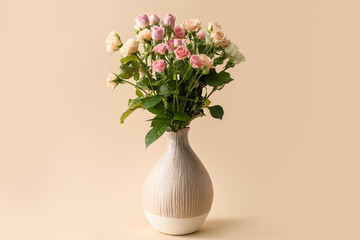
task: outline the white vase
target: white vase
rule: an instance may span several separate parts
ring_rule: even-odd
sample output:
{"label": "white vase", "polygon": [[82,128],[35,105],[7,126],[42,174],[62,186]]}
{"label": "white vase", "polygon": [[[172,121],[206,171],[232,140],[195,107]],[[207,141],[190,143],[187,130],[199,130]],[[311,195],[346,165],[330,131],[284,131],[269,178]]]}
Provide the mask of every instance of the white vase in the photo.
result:
{"label": "white vase", "polygon": [[167,234],[174,235],[182,235],[191,233],[197,231],[205,220],[210,210],[213,199],[213,189],[211,180],[207,171],[190,146],[188,140],[188,136],[189,128],[185,128],[175,132],[166,132],[167,142],[167,146],[162,156],[151,170],[148,175],[144,185],[143,194],[143,202],[144,212],[148,220],[157,231]]}

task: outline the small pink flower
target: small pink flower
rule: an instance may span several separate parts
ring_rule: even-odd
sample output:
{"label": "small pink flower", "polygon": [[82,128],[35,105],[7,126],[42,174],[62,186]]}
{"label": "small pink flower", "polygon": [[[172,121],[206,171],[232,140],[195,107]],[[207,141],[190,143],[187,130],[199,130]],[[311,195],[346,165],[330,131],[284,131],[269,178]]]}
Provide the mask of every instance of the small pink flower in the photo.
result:
{"label": "small pink flower", "polygon": [[205,34],[201,29],[197,34],[198,38],[201,40],[205,39]]}
{"label": "small pink flower", "polygon": [[135,20],[137,26],[138,26],[142,28],[146,27],[149,23],[149,19],[147,15],[145,14],[141,14],[137,16]]}
{"label": "small pink flower", "polygon": [[167,14],[164,19],[164,24],[171,27],[172,28],[174,28],[176,17],[171,14]]}
{"label": "small pink flower", "polygon": [[192,55],[190,58],[190,63],[192,63],[192,67],[194,68],[198,68],[202,66],[203,64],[202,60],[200,59],[198,55]]}
{"label": "small pink flower", "polygon": [[190,52],[186,47],[186,46],[181,45],[180,47],[179,45],[175,51],[175,54],[177,59],[180,60],[184,59],[190,56]]}
{"label": "small pink flower", "polygon": [[166,46],[169,51],[172,52],[174,51],[174,40],[172,39],[167,41],[166,42]]}
{"label": "small pink flower", "polygon": [[153,14],[149,16],[149,24],[152,25],[158,24],[160,22],[160,18],[155,14]]}
{"label": "small pink flower", "polygon": [[156,26],[155,26],[153,27],[152,28],[152,39],[156,40],[157,41],[162,40],[164,36],[164,28]]}
{"label": "small pink flower", "polygon": [[159,60],[154,61],[152,65],[154,70],[155,71],[159,73],[164,71],[165,69],[165,61],[163,59],[159,59]]}
{"label": "small pink flower", "polygon": [[159,44],[153,48],[153,52],[163,55],[164,55],[167,49],[167,47],[164,43],[160,43],[162,44]]}
{"label": "small pink flower", "polygon": [[175,26],[174,30],[176,38],[184,38],[186,34],[185,31],[185,29],[180,26]]}
{"label": "small pink flower", "polygon": [[182,44],[182,40],[180,39],[174,39],[174,46],[176,46],[176,47],[181,45]]}

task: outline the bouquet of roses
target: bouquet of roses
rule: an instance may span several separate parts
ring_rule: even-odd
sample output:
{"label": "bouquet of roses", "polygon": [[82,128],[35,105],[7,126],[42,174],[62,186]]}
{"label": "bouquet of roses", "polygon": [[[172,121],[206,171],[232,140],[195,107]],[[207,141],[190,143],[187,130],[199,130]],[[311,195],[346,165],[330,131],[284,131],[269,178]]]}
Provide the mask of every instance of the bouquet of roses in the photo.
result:
{"label": "bouquet of roses", "polygon": [[167,14],[162,22],[157,15],[151,15],[141,14],[135,18],[136,23],[135,27],[136,39],[128,39],[124,44],[116,31],[110,32],[106,40],[107,51],[112,52],[119,51],[121,56],[120,72],[108,74],[107,83],[114,89],[120,84],[131,84],[135,89],[136,98],[129,99],[128,108],[122,115],[120,119],[121,123],[133,112],[137,109],[145,109],[155,115],[151,120],[151,129],[145,137],[146,148],[166,131],[177,131],[188,126],[192,120],[205,115],[204,108],[208,109],[212,117],[222,119],[224,113],[222,107],[218,105],[212,105],[209,97],[216,91],[220,90],[227,84],[233,80],[227,70],[246,59],[239,51],[238,48],[227,36],[218,23],[214,22],[209,23],[206,29],[201,29],[201,22],[196,19],[185,20],[181,25],[175,25],[175,16]]}

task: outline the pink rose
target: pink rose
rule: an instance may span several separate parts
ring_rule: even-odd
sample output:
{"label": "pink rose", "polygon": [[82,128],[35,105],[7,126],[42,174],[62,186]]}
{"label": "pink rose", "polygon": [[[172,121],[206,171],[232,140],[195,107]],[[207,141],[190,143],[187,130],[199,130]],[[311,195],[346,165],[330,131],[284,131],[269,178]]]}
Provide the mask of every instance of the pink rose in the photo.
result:
{"label": "pink rose", "polygon": [[172,28],[174,28],[176,17],[171,14],[167,14],[164,19],[164,24],[171,27]]}
{"label": "pink rose", "polygon": [[150,25],[154,25],[159,23],[160,22],[160,18],[155,14],[151,14],[153,15],[150,15],[149,20]]}
{"label": "pink rose", "polygon": [[154,70],[155,71],[159,73],[164,71],[165,69],[165,61],[163,59],[159,59],[159,60],[154,61],[152,65]]}
{"label": "pink rose", "polygon": [[192,55],[190,58],[190,63],[192,63],[192,67],[194,68],[198,68],[202,66],[203,64],[202,60],[200,59],[198,55]]}
{"label": "pink rose", "polygon": [[153,27],[152,28],[152,39],[156,40],[157,41],[162,40],[164,36],[164,28],[156,26],[155,26]]}
{"label": "pink rose", "polygon": [[185,29],[180,26],[175,26],[174,30],[176,38],[184,38],[186,34],[185,31]]}
{"label": "pink rose", "polygon": [[180,47],[179,45],[175,51],[175,54],[177,59],[180,60],[184,59],[190,56],[190,52],[186,47],[186,46],[181,45]]}
{"label": "pink rose", "polygon": [[172,39],[167,41],[166,42],[166,46],[169,51],[172,52],[174,51],[174,40]]}
{"label": "pink rose", "polygon": [[159,44],[153,48],[153,52],[163,55],[164,55],[167,49],[167,47],[164,43],[160,43],[162,44]]}
{"label": "pink rose", "polygon": [[147,15],[145,14],[141,14],[137,16],[135,20],[137,26],[138,26],[142,28],[146,27],[149,23],[149,19]]}
{"label": "pink rose", "polygon": [[198,38],[201,40],[205,39],[205,34],[201,29],[197,34]]}
{"label": "pink rose", "polygon": [[174,46],[176,46],[176,47],[181,45],[182,44],[182,40],[180,39],[174,39]]}

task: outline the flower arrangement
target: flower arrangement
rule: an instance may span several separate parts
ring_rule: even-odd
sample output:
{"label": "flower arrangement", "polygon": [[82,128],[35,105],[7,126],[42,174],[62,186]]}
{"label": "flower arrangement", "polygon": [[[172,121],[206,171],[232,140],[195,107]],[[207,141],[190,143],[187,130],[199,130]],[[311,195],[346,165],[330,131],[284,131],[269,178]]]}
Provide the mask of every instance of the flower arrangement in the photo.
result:
{"label": "flower arrangement", "polygon": [[[155,115],[151,120],[151,129],[145,137],[146,148],[155,141],[166,131],[177,131],[188,126],[192,120],[205,115],[204,109],[208,109],[212,117],[222,119],[224,112],[221,106],[211,104],[210,97],[214,92],[220,90],[227,84],[233,80],[227,70],[246,59],[239,51],[237,46],[231,41],[218,23],[214,22],[209,23],[206,29],[202,29],[200,20],[194,19],[186,20],[180,25],[175,25],[175,16],[168,13],[162,21],[155,13],[149,17],[145,14],[141,14],[135,18],[136,25],[134,27],[137,39],[128,39],[124,44],[116,31],[110,32],[106,40],[107,51],[112,52],[120,51],[121,58],[120,73],[112,73],[107,76],[107,84],[114,89],[120,84],[131,84],[135,89],[136,98],[129,99],[128,108],[121,116],[120,120],[122,124],[128,116],[137,109],[145,109]],[[143,49],[138,49],[141,44]],[[129,81],[130,77],[135,81]]]}

